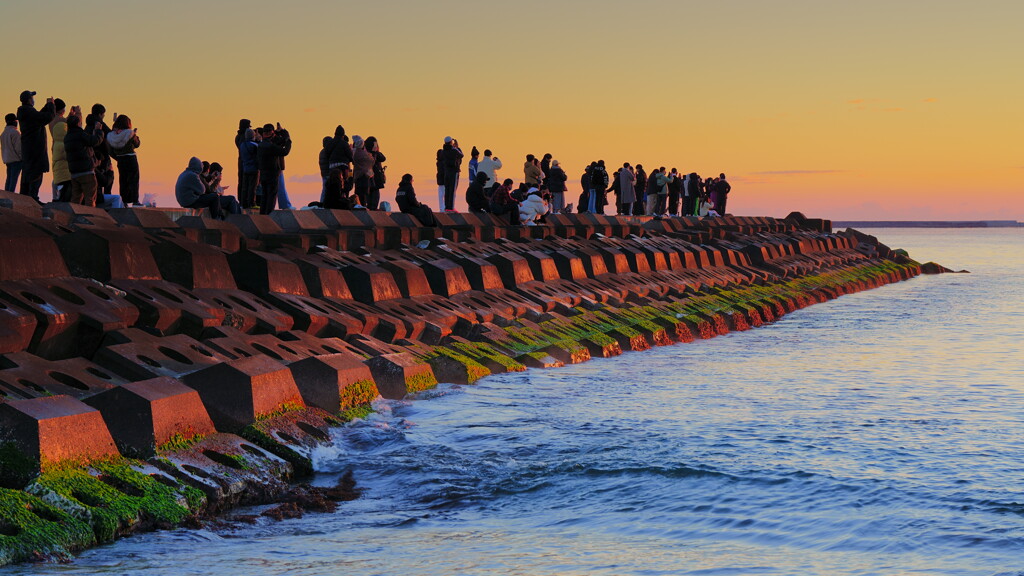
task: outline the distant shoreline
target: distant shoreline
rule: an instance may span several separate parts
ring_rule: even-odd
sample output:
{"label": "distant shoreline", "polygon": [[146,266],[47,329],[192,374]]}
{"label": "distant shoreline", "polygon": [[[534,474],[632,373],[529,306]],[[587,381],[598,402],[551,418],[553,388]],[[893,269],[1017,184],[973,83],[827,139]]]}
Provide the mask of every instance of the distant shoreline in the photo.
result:
{"label": "distant shoreline", "polygon": [[1010,220],[992,221],[851,221],[843,221],[837,220],[832,222],[833,228],[962,228],[1015,228],[1024,227],[1024,223]]}

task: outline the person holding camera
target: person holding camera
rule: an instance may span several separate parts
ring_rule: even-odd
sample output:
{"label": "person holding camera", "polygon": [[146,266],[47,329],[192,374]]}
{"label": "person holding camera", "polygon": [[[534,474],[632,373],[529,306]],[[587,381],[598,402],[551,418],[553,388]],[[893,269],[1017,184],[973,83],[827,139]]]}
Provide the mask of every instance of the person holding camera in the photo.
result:
{"label": "person holding camera", "polygon": [[140,145],[137,129],[132,127],[131,119],[127,116],[114,114],[113,130],[106,136],[110,153],[117,165],[119,184],[119,193],[125,206],[139,204],[140,181],[139,165],[135,151]]}
{"label": "person holding camera", "polygon": [[96,161],[95,150],[104,140],[102,125],[99,121],[95,123],[86,131],[81,125],[81,113],[72,113],[67,119],[67,132],[64,138],[64,148],[71,180],[71,194],[70,202],[87,206],[96,206],[98,186],[95,170]]}
{"label": "person holding camera", "polygon": [[442,160],[444,171],[444,204],[442,208],[444,212],[454,212],[455,193],[457,189],[461,167],[464,155],[460,148],[456,139],[449,136],[444,138],[444,145],[442,149]]}
{"label": "person holding camera", "polygon": [[21,184],[21,194],[30,196],[38,201],[38,195],[42,182],[44,174],[50,171],[47,143],[46,128],[55,115],[54,98],[48,98],[41,110],[35,110],[35,92],[25,90],[20,95],[21,106],[17,110],[17,119],[21,127],[21,149],[22,161]]}
{"label": "person holding camera", "polygon": [[260,175],[260,182],[263,192],[260,210],[261,214],[268,215],[273,211],[277,201],[280,182],[283,178],[284,159],[291,151],[292,143],[289,133],[278,124],[276,130],[274,125],[267,123],[263,128],[263,139],[257,149],[258,164]]}
{"label": "person holding camera", "polygon": [[492,152],[489,148],[484,150],[484,158],[479,161],[477,169],[479,174],[485,174],[488,178],[484,184],[485,194],[488,198],[493,194],[493,190],[497,185],[497,178],[496,171],[502,168],[502,163],[496,156],[492,156]]}

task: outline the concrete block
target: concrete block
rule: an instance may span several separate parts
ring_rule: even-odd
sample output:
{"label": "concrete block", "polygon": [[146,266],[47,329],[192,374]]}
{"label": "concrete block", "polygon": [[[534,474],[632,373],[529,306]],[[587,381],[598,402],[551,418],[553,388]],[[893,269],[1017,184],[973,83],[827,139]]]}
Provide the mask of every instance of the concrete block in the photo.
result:
{"label": "concrete block", "polygon": [[197,392],[174,378],[161,377],[154,379],[125,384],[86,399],[87,404],[100,411],[109,431],[121,453],[130,456],[141,458],[153,457],[157,447],[170,441],[176,436],[190,438],[195,436],[213,434],[216,430]]}
{"label": "concrete block", "polygon": [[369,367],[360,356],[350,352],[339,353],[307,358],[290,364],[289,367],[304,401],[307,405],[317,407],[334,414],[370,401],[379,394]]}
{"label": "concrete block", "polygon": [[394,353],[371,357],[366,362],[370,369],[379,391],[384,398],[393,399],[402,399],[408,394],[412,394],[436,386],[437,381],[429,364],[417,360],[411,355],[407,353]]}
{"label": "concrete block", "polygon": [[236,431],[256,421],[258,417],[270,414],[287,405],[304,406],[302,399],[291,373],[284,365],[269,358],[259,356],[221,363],[184,376],[181,380],[188,386],[198,391],[211,418],[219,431]]}
{"label": "concrete block", "polygon": [[391,272],[373,264],[359,264],[346,266],[341,270],[354,299],[360,302],[368,304],[402,297],[402,293]]}
{"label": "concrete block", "polygon": [[197,241],[217,247],[229,252],[235,252],[245,246],[245,238],[237,226],[228,222],[216,219],[198,216],[183,216],[176,222],[183,231],[190,231],[194,233]]}
{"label": "concrete block", "polygon": [[80,399],[86,398],[125,383],[125,379],[84,358],[74,358],[58,361],[50,361],[25,352],[20,352],[6,355],[0,361],[0,386],[10,398],[30,398],[54,395],[65,395]]}
{"label": "concrete block", "polygon": [[226,255],[223,251],[211,246],[196,243],[181,239],[163,239],[150,247],[163,279],[191,289],[209,288],[214,289],[233,289],[237,288],[232,276],[227,273],[229,266]]}
{"label": "concrete block", "polygon": [[298,266],[290,260],[279,255],[256,251],[246,249],[235,253],[228,256],[228,262],[236,283],[240,288],[260,295],[272,292],[288,294],[308,295],[308,291]]}
{"label": "concrete block", "polygon": [[182,334],[165,337],[157,337],[138,330],[127,330],[108,334],[103,346],[94,354],[94,361],[101,366],[131,381],[149,380],[160,376],[177,377],[229,360],[209,347],[190,337]]}
{"label": "concrete block", "polygon": [[[54,238],[31,224],[29,220],[3,215],[0,220],[0,281],[12,281],[39,278],[65,277],[70,275],[61,257]],[[22,196],[32,202],[30,198]]]}
{"label": "concrete block", "polygon": [[118,456],[118,451],[99,411],[72,397],[60,395],[8,402],[0,405],[0,442],[9,442],[38,469],[63,462],[83,462],[91,459]]}

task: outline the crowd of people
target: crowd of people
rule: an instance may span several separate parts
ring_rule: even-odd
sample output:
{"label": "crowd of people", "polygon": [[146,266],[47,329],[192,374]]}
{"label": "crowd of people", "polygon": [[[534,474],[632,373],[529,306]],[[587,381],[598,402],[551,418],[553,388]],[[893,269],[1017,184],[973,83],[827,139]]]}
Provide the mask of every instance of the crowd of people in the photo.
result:
{"label": "crowd of people", "polygon": [[[84,116],[80,106],[69,107],[61,98],[48,98],[40,109],[36,109],[35,92],[26,90],[20,94],[20,105],[16,113],[6,114],[4,131],[0,137],[0,148],[6,169],[5,190],[22,193],[38,200],[44,174],[52,171],[52,200],[109,208],[139,205],[140,175],[136,151],[142,144],[129,116],[113,113],[113,127],[105,124],[106,108],[98,103],[93,105],[90,114]],[[115,177],[114,162],[117,167],[118,195],[112,194]],[[48,140],[53,142],[48,151]]]}
{"label": "crowd of people", "polygon": [[[139,165],[136,152],[141,142],[129,116],[113,114],[113,126],[104,123],[106,108],[96,103],[84,119],[79,105],[68,108],[62,99],[51,98],[37,111],[34,91],[23,91],[17,113],[6,115],[0,146],[7,171],[4,189],[23,193],[38,200],[44,174],[53,170],[53,200],[110,208],[139,204]],[[262,215],[278,209],[294,209],[286,189],[284,169],[293,144],[289,132],[276,122],[254,127],[249,119],[241,119],[234,139],[237,150],[237,197],[225,193],[222,164],[192,157],[175,184],[175,198],[182,208],[207,209],[216,218],[258,208]],[[660,167],[647,174],[642,165],[626,163],[610,174],[604,160],[592,161],[580,177],[581,189],[575,211],[582,213],[657,216],[724,216],[731,186],[724,174],[707,178]],[[548,214],[573,212],[574,205],[566,202],[568,176],[553,154],[526,154],[519,186],[512,178],[499,178],[504,163],[487,148],[482,153],[474,145],[467,163],[468,181],[464,196],[470,211],[508,218],[509,224],[534,225]],[[339,124],[332,135],[324,137],[318,159],[322,185],[320,198],[308,207],[350,210],[391,210],[390,203],[380,201],[386,182],[386,158],[376,137],[349,136]],[[447,136],[436,153],[436,178],[439,212],[454,212],[465,156],[457,139]],[[398,209],[427,225],[436,225],[433,209],[418,199],[411,174],[404,174],[394,195]],[[117,167],[118,195],[113,195],[114,163]],[[47,133],[53,145],[48,156]]]}

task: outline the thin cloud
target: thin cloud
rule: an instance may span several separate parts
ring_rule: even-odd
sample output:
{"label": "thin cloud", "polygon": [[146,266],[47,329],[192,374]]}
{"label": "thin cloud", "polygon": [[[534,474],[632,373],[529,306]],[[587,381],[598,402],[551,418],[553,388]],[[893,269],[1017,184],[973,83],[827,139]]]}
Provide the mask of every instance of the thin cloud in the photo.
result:
{"label": "thin cloud", "polygon": [[834,174],[846,172],[846,170],[835,170],[831,169],[821,170],[803,170],[797,169],[795,170],[784,170],[760,171],[752,172],[752,174],[773,176],[778,175],[811,175]]}
{"label": "thin cloud", "polygon": [[922,101],[925,103],[935,103],[939,101],[938,98],[930,97],[928,98],[926,98]]}
{"label": "thin cloud", "polygon": [[322,177],[318,174],[307,174],[303,175],[296,175],[287,177],[288,182],[299,183],[322,183]]}

